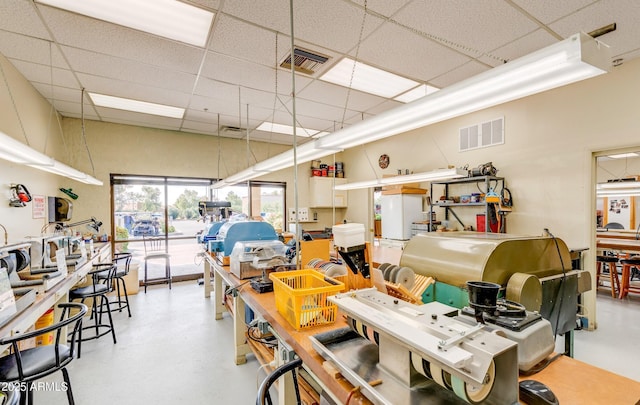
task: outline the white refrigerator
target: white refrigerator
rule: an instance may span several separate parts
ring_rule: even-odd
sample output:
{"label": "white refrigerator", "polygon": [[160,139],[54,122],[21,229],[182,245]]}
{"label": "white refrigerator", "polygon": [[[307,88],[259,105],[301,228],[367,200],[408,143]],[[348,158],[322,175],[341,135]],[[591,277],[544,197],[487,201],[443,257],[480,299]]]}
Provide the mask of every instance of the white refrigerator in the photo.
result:
{"label": "white refrigerator", "polygon": [[421,221],[423,208],[422,200],[423,194],[391,194],[389,195],[382,195],[381,200],[381,216],[382,238],[386,239],[407,240],[411,238],[412,223]]}

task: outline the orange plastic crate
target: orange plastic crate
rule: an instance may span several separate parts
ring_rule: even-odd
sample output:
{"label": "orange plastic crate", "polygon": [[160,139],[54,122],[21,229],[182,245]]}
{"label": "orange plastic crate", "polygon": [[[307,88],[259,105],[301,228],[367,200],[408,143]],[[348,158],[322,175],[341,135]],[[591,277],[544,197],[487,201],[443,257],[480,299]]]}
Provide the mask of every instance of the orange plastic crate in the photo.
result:
{"label": "orange plastic crate", "polygon": [[332,278],[326,277],[318,271],[311,269],[299,270],[269,273],[269,276],[273,283],[277,311],[297,330],[335,322],[337,313],[337,306],[328,301],[327,297],[336,294],[344,289],[344,284]]}

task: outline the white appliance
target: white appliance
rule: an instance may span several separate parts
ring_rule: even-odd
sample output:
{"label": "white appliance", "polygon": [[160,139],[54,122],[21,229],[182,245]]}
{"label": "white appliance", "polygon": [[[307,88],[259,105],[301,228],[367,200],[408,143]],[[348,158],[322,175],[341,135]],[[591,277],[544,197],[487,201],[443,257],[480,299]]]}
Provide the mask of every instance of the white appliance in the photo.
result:
{"label": "white appliance", "polygon": [[422,199],[423,195],[419,194],[392,194],[388,195],[382,195],[381,200],[381,215],[382,239],[409,240],[411,237],[412,222],[421,221],[423,208]]}

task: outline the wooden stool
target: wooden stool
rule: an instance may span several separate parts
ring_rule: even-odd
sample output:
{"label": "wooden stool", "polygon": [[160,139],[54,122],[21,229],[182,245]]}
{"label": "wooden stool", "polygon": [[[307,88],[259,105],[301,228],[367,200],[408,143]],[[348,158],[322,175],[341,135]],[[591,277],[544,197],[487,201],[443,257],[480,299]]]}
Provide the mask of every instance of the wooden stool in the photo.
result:
{"label": "wooden stool", "polygon": [[636,293],[640,293],[640,287],[636,286],[631,286],[630,280],[631,278],[631,267],[640,267],[640,258],[634,258],[619,260],[622,265],[622,283],[620,288],[619,297],[621,299],[627,296],[629,292]]}
{"label": "wooden stool", "polygon": [[621,291],[620,285],[620,281],[618,277],[617,268],[616,264],[620,261],[617,257],[609,256],[597,256],[597,270],[596,283],[598,288],[600,284],[599,282],[603,264],[604,265],[608,266],[610,282],[611,286],[611,294],[613,298],[617,298]]}

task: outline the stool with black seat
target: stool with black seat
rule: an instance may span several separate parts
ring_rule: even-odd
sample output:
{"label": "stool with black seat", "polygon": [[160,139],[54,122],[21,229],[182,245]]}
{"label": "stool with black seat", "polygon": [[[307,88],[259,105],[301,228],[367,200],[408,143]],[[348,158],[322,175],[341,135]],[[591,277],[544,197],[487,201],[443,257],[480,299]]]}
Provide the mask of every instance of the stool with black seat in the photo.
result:
{"label": "stool with black seat", "polygon": [[633,268],[640,268],[640,256],[635,256],[629,259],[625,259],[619,260],[622,266],[622,270],[621,283],[619,297],[621,299],[625,297],[630,293],[636,293],[640,294],[640,286],[635,285],[631,285],[631,276]]}
{"label": "stool with black seat", "polygon": [[[131,259],[132,261],[132,253],[123,252],[114,254],[112,263],[116,265],[116,271],[114,277],[117,295],[117,299],[110,304],[116,304],[109,309],[113,312],[116,311],[121,312],[126,308],[128,312],[128,316],[131,317],[131,312],[124,277],[129,274]],[[98,273],[98,277],[103,281],[107,274],[104,272]]]}
{"label": "stool with black seat", "polygon": [[[151,282],[155,283],[158,282],[168,283],[170,290],[171,288],[171,278],[170,259],[170,255],[168,252],[165,237],[153,237],[143,236],[144,248],[145,248],[144,265],[144,289],[146,294],[147,289],[147,285]],[[148,279],[148,261],[160,259],[165,260],[165,277],[162,278]]]}
{"label": "stool with black seat", "polygon": [[[82,346],[80,342],[96,339],[109,333],[112,333],[113,343],[116,344],[116,336],[108,298],[107,294],[113,291],[113,281],[117,268],[116,264],[110,263],[93,264],[93,269],[87,274],[91,276],[91,284],[73,289],[69,291],[69,301],[80,299],[83,304],[87,298],[92,298],[91,313],[91,318],[95,319],[93,325],[83,326],[82,331],[87,331],[94,330],[95,333],[85,336],[80,335],[78,346],[78,354],[80,355]],[[102,322],[102,317],[103,313],[107,313],[109,322],[108,324]],[[97,303],[100,300],[99,308]]]}
{"label": "stool with black seat", "polygon": [[609,274],[611,289],[611,294],[613,298],[617,297],[620,291],[620,281],[618,277],[617,269],[617,265],[619,261],[618,257],[614,256],[597,256],[597,266],[596,283],[597,289],[600,285],[600,277],[603,270],[603,266],[607,266]]}
{"label": "stool with black seat", "polygon": [[[80,339],[82,327],[82,319],[88,308],[82,303],[63,303],[58,305],[62,312],[59,322],[49,326],[32,331],[18,334],[0,339],[0,345],[11,345],[11,353],[6,356],[0,358],[0,381],[7,383],[14,383],[21,388],[20,404],[33,404],[33,385],[35,381],[59,370],[62,371],[64,381],[66,385],[66,393],[69,404],[74,404],[69,375],[66,366],[74,359],[75,343]],[[50,332],[55,332],[54,344],[38,346],[20,351],[19,342]],[[67,342],[61,341],[61,337],[64,337],[69,328],[73,329],[68,335]],[[80,354],[78,350],[78,359]]]}

